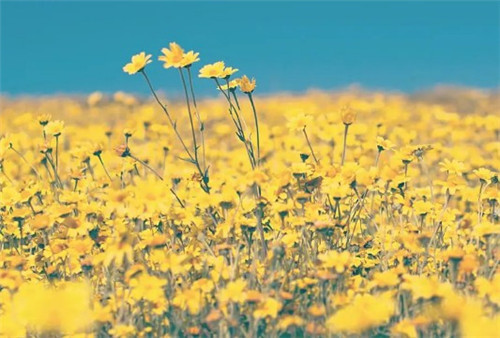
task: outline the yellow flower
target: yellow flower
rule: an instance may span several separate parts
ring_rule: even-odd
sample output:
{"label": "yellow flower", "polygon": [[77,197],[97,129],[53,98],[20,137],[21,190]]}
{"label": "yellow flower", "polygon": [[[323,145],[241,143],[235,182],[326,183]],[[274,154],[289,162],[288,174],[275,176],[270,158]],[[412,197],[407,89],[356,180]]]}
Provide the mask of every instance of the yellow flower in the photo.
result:
{"label": "yellow flower", "polygon": [[277,300],[273,298],[267,298],[262,302],[260,303],[257,309],[253,312],[254,317],[259,318],[265,318],[267,317],[276,318],[278,314],[282,307],[282,304]]}
{"label": "yellow flower", "polygon": [[151,54],[146,55],[144,51],[140,53],[135,55],[131,57],[131,62],[127,64],[123,67],[123,71],[129,74],[130,75],[132,75],[143,70],[147,64],[148,64],[152,62],[151,58]]}
{"label": "yellow flower", "polygon": [[223,303],[233,302],[237,303],[241,303],[245,301],[246,297],[244,290],[245,290],[247,284],[245,280],[239,279],[234,281],[228,282],[225,288],[219,291],[218,296],[219,301]]}
{"label": "yellow flower", "polygon": [[346,125],[349,125],[355,122],[356,121],[357,113],[352,109],[348,106],[344,106],[341,110],[341,118],[342,122]]}
{"label": "yellow flower", "polygon": [[200,60],[198,56],[199,56],[199,54],[198,52],[190,51],[186,53],[184,53],[182,61],[182,67],[189,67],[194,63]]}
{"label": "yellow flower", "polygon": [[242,92],[247,93],[251,93],[255,90],[256,84],[256,80],[252,78],[252,80],[251,80],[245,75],[243,75],[240,80],[239,83],[240,88]]}
{"label": "yellow flower", "polygon": [[278,324],[278,328],[281,330],[286,330],[290,327],[292,326],[299,327],[303,326],[305,322],[301,317],[294,315],[286,315],[281,318]]}
{"label": "yellow flower", "polygon": [[465,168],[464,162],[460,162],[454,159],[450,161],[449,159],[444,159],[443,161],[439,163],[442,172],[447,172],[448,174],[457,175],[461,175],[463,172]]}
{"label": "yellow flower", "polygon": [[238,71],[238,69],[231,67],[225,67],[221,75],[222,78],[229,78],[230,76]]}
{"label": "yellow flower", "polygon": [[225,65],[223,61],[219,61],[212,64],[208,64],[202,67],[199,72],[199,77],[202,78],[222,78],[225,76],[224,73]]}
{"label": "yellow flower", "polygon": [[433,205],[431,202],[419,200],[413,203],[413,209],[417,215],[421,215],[422,216],[426,215],[432,211],[433,209]]}
{"label": "yellow flower", "polygon": [[489,182],[495,175],[495,173],[488,169],[484,168],[480,168],[473,171],[473,172],[480,180],[481,181],[485,183]]}
{"label": "yellow flower", "polygon": [[49,114],[42,114],[38,116],[38,122],[43,126],[47,125],[47,124],[52,118],[53,117]]}
{"label": "yellow flower", "polygon": [[326,323],[327,327],[333,332],[342,332],[356,334],[361,333],[371,328],[380,326],[389,321],[395,310],[394,301],[390,292],[375,296],[368,294],[359,295],[355,297],[352,303],[341,309],[329,318]]}
{"label": "yellow flower", "polygon": [[348,251],[344,251],[340,253],[336,251],[328,251],[328,252],[318,255],[318,259],[322,262],[322,266],[325,268],[334,268],[337,273],[343,273],[347,267],[349,267],[351,260],[351,256]]}
{"label": "yellow flower", "polygon": [[56,136],[62,135],[61,134],[64,129],[64,122],[59,120],[55,120],[57,121],[52,121],[47,124],[44,128],[46,134]]}
{"label": "yellow flower", "polygon": [[229,90],[233,91],[234,90],[238,87],[240,80],[241,79],[235,79],[229,82],[229,86],[227,84],[223,84],[220,86],[221,87],[216,89],[220,90],[227,90],[229,88]]}
{"label": "yellow flower", "polygon": [[302,131],[307,125],[312,123],[313,119],[314,118],[310,115],[304,113],[300,113],[289,117],[288,121],[287,126],[290,130],[297,131]]}
{"label": "yellow flower", "polygon": [[92,312],[90,308],[90,289],[85,283],[62,283],[56,288],[48,288],[39,283],[22,284],[18,292],[14,294],[12,301],[12,310],[16,317],[16,320],[23,324],[26,328],[40,332],[59,331],[68,334],[72,334],[84,331],[91,324],[92,318]]}
{"label": "yellow flower", "polygon": [[381,137],[377,137],[376,141],[377,145],[377,149],[380,151],[389,150],[389,149],[393,149],[395,145],[390,141]]}
{"label": "yellow flower", "polygon": [[143,299],[153,302],[159,299],[164,298],[164,292],[163,287],[166,285],[167,281],[163,279],[153,276],[146,274],[142,274],[137,278],[135,278],[130,281],[130,285],[132,288],[131,297],[138,300]]}
{"label": "yellow flower", "polygon": [[394,336],[400,336],[410,338],[416,338],[418,337],[416,327],[415,329],[415,324],[411,321],[407,319],[405,319],[400,322],[396,324],[392,327],[391,332]]}
{"label": "yellow flower", "polygon": [[160,56],[159,55],[158,60],[160,61],[164,61],[164,68],[171,68],[169,67],[179,68],[183,67],[184,51],[181,46],[174,42],[171,42],[169,45],[170,48],[162,48],[161,52],[164,54]]}

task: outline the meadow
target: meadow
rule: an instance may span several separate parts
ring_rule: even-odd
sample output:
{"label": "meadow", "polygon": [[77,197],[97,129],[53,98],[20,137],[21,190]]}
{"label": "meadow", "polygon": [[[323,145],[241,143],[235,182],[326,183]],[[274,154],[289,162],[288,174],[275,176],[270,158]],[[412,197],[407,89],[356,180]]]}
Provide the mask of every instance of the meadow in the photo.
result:
{"label": "meadow", "polygon": [[[0,143],[0,337],[176,337],[217,336],[256,337],[499,337],[500,310],[498,173],[500,149],[500,95],[475,89],[435,90],[420,95],[351,89],[337,92],[313,91],[301,94],[258,95],[258,82],[222,62],[198,66],[199,55],[172,42],[159,57],[140,52],[122,70],[143,79],[152,96],[142,97],[122,92],[107,94],[96,92],[86,97],[61,96],[20,98],[2,97]],[[178,75],[183,98],[169,98],[156,91],[158,85],[149,81],[148,64],[154,60]],[[214,85],[212,98],[197,98],[196,83],[210,80]]]}

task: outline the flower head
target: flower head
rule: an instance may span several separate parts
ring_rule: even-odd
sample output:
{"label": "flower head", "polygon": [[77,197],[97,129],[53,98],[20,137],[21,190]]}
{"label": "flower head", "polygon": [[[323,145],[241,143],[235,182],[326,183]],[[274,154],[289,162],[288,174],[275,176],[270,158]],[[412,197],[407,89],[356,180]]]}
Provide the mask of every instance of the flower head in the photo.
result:
{"label": "flower head", "polygon": [[153,62],[149,59],[151,58],[151,54],[146,55],[145,51],[140,53],[135,55],[131,57],[131,62],[127,64],[123,67],[123,71],[129,74],[130,75],[132,75],[143,70],[147,64]]}
{"label": "flower head", "polygon": [[350,108],[349,106],[346,106],[341,109],[341,116],[342,122],[346,125],[350,125],[356,121],[356,119],[357,115],[355,111]]}
{"label": "flower head", "polygon": [[194,63],[200,60],[199,58],[199,54],[198,52],[190,51],[186,53],[184,53],[182,61],[182,66],[185,67],[189,67]]}
{"label": "flower head", "polygon": [[208,64],[204,66],[200,69],[199,76],[201,78],[219,78],[223,77],[225,65],[223,61],[219,61],[212,64]]}
{"label": "flower head", "polygon": [[245,75],[243,75],[240,80],[239,83],[240,88],[242,92],[247,93],[251,93],[255,90],[256,84],[256,80],[252,78],[252,80],[251,80]]}
{"label": "flower head", "polygon": [[169,43],[169,48],[164,48],[160,51],[164,54],[158,57],[158,61],[164,61],[164,68],[169,68],[173,67],[178,68],[184,67],[182,63],[184,56],[184,51],[181,46],[174,42]]}

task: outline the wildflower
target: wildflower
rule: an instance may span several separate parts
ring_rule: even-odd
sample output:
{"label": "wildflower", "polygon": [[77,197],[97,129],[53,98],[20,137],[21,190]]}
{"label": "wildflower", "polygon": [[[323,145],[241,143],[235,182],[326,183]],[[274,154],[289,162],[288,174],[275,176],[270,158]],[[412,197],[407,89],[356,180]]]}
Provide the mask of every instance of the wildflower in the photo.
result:
{"label": "wildflower", "polygon": [[350,256],[349,252],[345,251],[339,253],[335,251],[329,251],[326,253],[318,255],[318,259],[322,262],[322,266],[325,268],[334,268],[337,273],[343,273],[350,264],[351,260],[351,256]]}
{"label": "wildflower", "polygon": [[377,142],[377,148],[379,152],[386,150],[388,150],[393,149],[395,145],[390,141],[381,137],[377,137],[376,144]]}
{"label": "wildflower", "polygon": [[228,88],[230,91],[234,91],[238,87],[240,80],[241,79],[234,79],[229,82],[229,84],[224,84],[217,88],[219,90],[226,90],[227,92]]}
{"label": "wildflower", "polygon": [[50,114],[42,114],[38,116],[38,121],[41,126],[45,126],[51,121],[52,117]]}
{"label": "wildflower", "polygon": [[480,168],[473,171],[473,172],[480,180],[484,184],[485,184],[491,180],[492,180],[495,175],[495,173],[488,169],[484,168]]}
{"label": "wildflower", "polygon": [[273,298],[266,298],[265,300],[260,303],[258,307],[253,313],[254,317],[259,318],[265,318],[267,317],[276,318],[278,314],[282,307],[282,304],[277,300]]}
{"label": "wildflower", "polygon": [[164,61],[164,68],[171,68],[169,67],[179,68],[183,67],[184,51],[181,46],[174,42],[169,43],[169,48],[162,48],[161,52],[164,54],[160,56],[159,55],[158,60],[160,61]]}
{"label": "wildflower", "polygon": [[299,113],[301,114],[292,115],[289,119],[287,125],[288,128],[294,131],[302,131],[307,125],[311,124],[313,119],[311,115],[308,115],[304,113]]}
{"label": "wildflower", "polygon": [[140,53],[135,55],[131,57],[131,62],[127,64],[123,67],[123,71],[129,74],[130,75],[136,74],[137,72],[141,72],[146,66],[148,64],[152,62],[150,59],[152,55],[150,54],[146,55],[145,51]]}
{"label": "wildflower", "polygon": [[379,326],[389,321],[395,310],[394,302],[390,293],[385,293],[378,296],[374,296],[369,294],[357,295],[351,304],[339,310],[327,320],[327,327],[333,332],[342,332],[354,334],[359,334],[373,327]]}
{"label": "wildflower", "polygon": [[182,61],[182,66],[186,68],[190,67],[192,64],[200,60],[198,56],[199,56],[199,53],[192,51],[188,51],[190,52],[184,53]]}
{"label": "wildflower", "polygon": [[225,76],[224,73],[225,65],[223,61],[219,61],[212,64],[208,64],[202,67],[199,72],[199,77],[202,78],[222,78]]}
{"label": "wildflower", "polygon": [[251,93],[255,90],[256,84],[256,80],[254,79],[250,80],[246,75],[244,75],[240,78],[239,82],[239,86],[242,92],[247,93]]}
{"label": "wildflower", "polygon": [[356,121],[357,113],[352,109],[348,106],[343,106],[340,112],[341,114],[341,118],[342,122],[346,125],[350,125],[354,123]]}
{"label": "wildflower", "polygon": [[455,160],[450,161],[449,159],[446,159],[439,163],[441,167],[441,171],[446,172],[449,174],[454,175],[461,175],[463,172],[465,168],[464,162],[460,162]]}
{"label": "wildflower", "polygon": [[224,303],[231,302],[240,303],[245,300],[245,293],[244,291],[246,287],[246,281],[241,279],[237,279],[239,280],[229,282],[226,287],[219,292],[218,295],[219,300]]}
{"label": "wildflower", "polygon": [[141,274],[140,276],[131,280],[130,285],[132,288],[131,297],[138,300],[141,299],[147,300],[153,302],[159,299],[164,297],[164,292],[163,287],[166,285],[167,281],[163,279],[153,276],[146,274]]}
{"label": "wildflower", "polygon": [[64,129],[64,122],[59,120],[55,120],[57,121],[52,121],[47,124],[44,128],[45,132],[50,135],[56,136],[56,137],[62,134],[62,132]]}

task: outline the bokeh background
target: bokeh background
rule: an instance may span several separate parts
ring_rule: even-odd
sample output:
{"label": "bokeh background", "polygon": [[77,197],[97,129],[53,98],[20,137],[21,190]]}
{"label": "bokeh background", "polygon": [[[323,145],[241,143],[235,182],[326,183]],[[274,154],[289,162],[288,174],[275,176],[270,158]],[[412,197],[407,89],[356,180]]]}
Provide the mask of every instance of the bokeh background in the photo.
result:
{"label": "bokeh background", "polygon": [[[175,40],[186,49],[200,51],[201,61],[195,68],[196,72],[203,64],[221,60],[240,69],[239,73],[257,77],[259,93],[282,91],[300,92],[310,88],[337,89],[355,84],[370,89],[410,92],[443,84],[484,88],[498,88],[500,75],[499,34],[499,2],[457,2],[191,2],[65,1],[36,2],[30,1],[0,1],[1,35],[0,91],[10,95],[28,94],[32,95],[62,93],[83,94],[95,91],[112,92],[119,90],[147,94],[147,89],[141,77],[130,77],[121,70],[132,54],[144,51],[153,54],[155,61],[162,47]],[[155,86],[169,94],[180,94],[178,72],[162,70],[160,61],[148,66]],[[196,81],[197,90],[205,95],[213,93],[212,81]]]}

